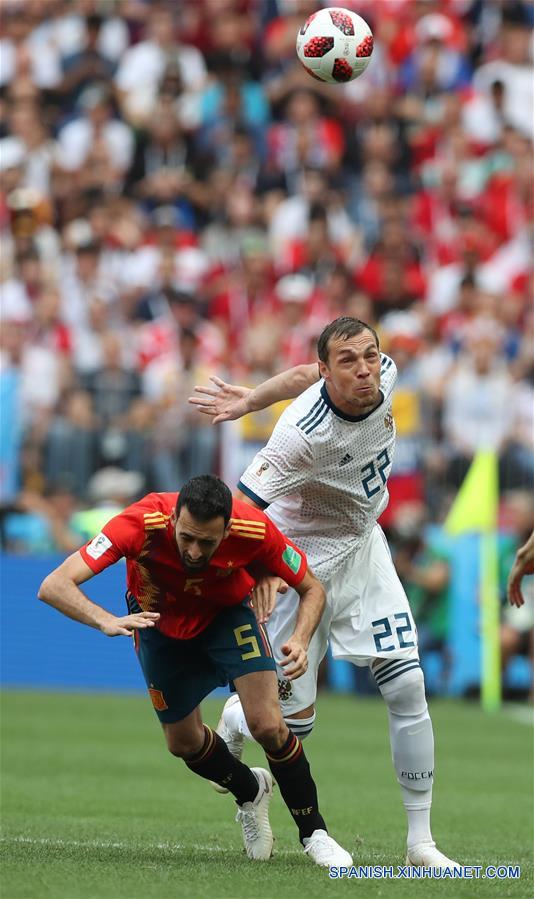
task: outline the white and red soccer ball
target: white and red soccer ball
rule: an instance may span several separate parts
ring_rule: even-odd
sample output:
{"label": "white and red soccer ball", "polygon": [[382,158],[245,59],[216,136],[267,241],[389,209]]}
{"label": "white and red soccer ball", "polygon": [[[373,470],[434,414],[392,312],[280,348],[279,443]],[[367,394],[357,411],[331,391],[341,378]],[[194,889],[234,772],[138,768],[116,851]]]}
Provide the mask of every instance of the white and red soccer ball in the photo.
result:
{"label": "white and red soccer ball", "polygon": [[363,73],[369,63],[374,43],[372,32],[365,20],[352,11],[337,7],[330,7],[319,10],[310,16],[298,32],[296,46],[299,60],[312,77],[327,83],[341,83],[351,81]]}

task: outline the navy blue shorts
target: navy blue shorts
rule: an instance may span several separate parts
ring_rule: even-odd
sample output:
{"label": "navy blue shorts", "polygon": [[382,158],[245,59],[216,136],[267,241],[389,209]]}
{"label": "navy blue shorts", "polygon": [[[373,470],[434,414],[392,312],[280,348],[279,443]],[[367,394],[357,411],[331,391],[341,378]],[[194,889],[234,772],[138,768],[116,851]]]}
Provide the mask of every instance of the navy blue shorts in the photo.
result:
{"label": "navy blue shorts", "polygon": [[260,626],[247,601],[241,604],[226,608],[217,615],[207,628],[194,638],[187,640],[173,639],[162,634],[156,627],[135,631],[135,647],[153,705],[161,722],[170,723],[181,720],[193,711],[208,694],[218,687],[227,685],[237,678],[255,671],[275,671],[276,667],[264,628]]}

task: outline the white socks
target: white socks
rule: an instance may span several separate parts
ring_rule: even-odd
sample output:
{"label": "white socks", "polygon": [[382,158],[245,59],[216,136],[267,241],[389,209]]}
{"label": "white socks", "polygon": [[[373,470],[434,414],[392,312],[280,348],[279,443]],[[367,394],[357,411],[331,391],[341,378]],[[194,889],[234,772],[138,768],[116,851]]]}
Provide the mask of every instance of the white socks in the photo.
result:
{"label": "white socks", "polygon": [[407,846],[410,848],[422,842],[432,842],[432,837],[430,825],[430,819],[432,796],[432,790],[424,791],[415,791],[401,785],[401,791],[403,803],[407,813],[408,825]]}
{"label": "white socks", "polygon": [[[397,676],[388,669],[388,676],[383,675],[380,690],[388,708],[390,739],[393,761],[401,791],[402,799],[407,812],[408,824],[407,846],[411,848],[421,842],[432,843],[430,813],[434,772],[434,744],[432,727],[425,696],[423,674],[419,666],[400,667]],[[374,675],[379,680],[380,674]],[[404,666],[410,665],[405,661]]]}

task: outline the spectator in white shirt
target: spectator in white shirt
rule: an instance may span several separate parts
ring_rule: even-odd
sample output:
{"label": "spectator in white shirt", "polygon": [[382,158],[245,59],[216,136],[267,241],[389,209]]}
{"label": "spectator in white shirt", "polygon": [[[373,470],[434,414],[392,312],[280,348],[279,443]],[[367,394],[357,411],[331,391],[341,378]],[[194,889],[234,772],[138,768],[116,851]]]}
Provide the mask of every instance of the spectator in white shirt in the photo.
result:
{"label": "spectator in white shirt", "polygon": [[501,82],[504,88],[503,113],[505,121],[530,139],[534,139],[534,70],[530,51],[531,30],[527,22],[505,18],[501,30],[501,57],[484,64],[475,72],[473,83],[475,90],[488,96],[496,81]]}
{"label": "spectator in white shirt", "polygon": [[462,106],[461,122],[464,133],[473,140],[484,144],[493,145],[497,143],[501,137],[503,126],[506,122],[506,117],[504,113],[505,103],[505,87],[502,81],[496,79],[483,89],[471,96]]}
{"label": "spectator in white shirt", "polygon": [[20,141],[24,153],[23,174],[21,186],[32,188],[44,197],[50,195],[51,177],[57,151],[57,143],[51,139],[37,105],[31,102],[14,104],[9,117],[11,135]]}
{"label": "spectator in white shirt", "polygon": [[134,143],[130,128],[123,122],[113,118],[111,97],[105,86],[93,85],[85,90],[80,99],[80,106],[85,114],[64,126],[57,137],[59,142],[58,165],[66,172],[75,173],[94,182],[83,186],[108,187],[118,186],[132,161]]}
{"label": "spectator in white shirt", "polygon": [[162,7],[152,9],[148,24],[147,39],[127,49],[122,58],[115,79],[115,83],[121,98],[121,106],[125,117],[139,125],[147,122],[151,116],[159,85],[169,64],[178,64],[185,91],[195,93],[201,90],[204,85],[206,74],[205,64],[201,53],[194,47],[177,43],[174,16],[170,10]]}
{"label": "spectator in white shirt", "polygon": [[[46,4],[42,4],[43,19],[33,31],[31,36],[34,46],[40,48],[46,44],[58,49],[62,58],[68,57],[83,50],[87,37],[88,27],[87,18],[95,15],[102,6],[97,0],[79,0],[75,3],[66,3],[61,0],[46,0]],[[106,11],[111,14],[104,19],[98,37],[97,48],[100,54],[112,62],[116,63],[129,44],[129,32],[125,19],[120,17],[120,0],[114,0],[113,4],[108,4]]]}
{"label": "spectator in white shirt", "polygon": [[102,273],[101,249],[95,242],[86,242],[76,247],[74,254],[66,253],[63,257],[61,263],[61,275],[59,281],[59,286],[62,302],[62,319],[75,333],[79,330],[90,330],[90,309],[95,300],[100,300],[108,305],[117,299],[113,282]]}
{"label": "spectator in white shirt", "polygon": [[2,20],[4,35],[0,40],[0,88],[17,81],[27,80],[41,89],[54,89],[59,85],[61,78],[60,54],[56,48],[49,44],[36,46],[33,37],[30,10],[26,10],[23,4],[14,5],[2,4]]}
{"label": "spectator in white shirt", "polygon": [[457,366],[445,381],[443,416],[444,438],[449,449],[450,464],[447,479],[456,487],[460,485],[476,452],[483,449],[496,451],[503,462],[506,446],[512,435],[512,409],[510,401],[513,383],[502,353],[502,332],[498,323],[490,319],[477,319],[473,324]]}

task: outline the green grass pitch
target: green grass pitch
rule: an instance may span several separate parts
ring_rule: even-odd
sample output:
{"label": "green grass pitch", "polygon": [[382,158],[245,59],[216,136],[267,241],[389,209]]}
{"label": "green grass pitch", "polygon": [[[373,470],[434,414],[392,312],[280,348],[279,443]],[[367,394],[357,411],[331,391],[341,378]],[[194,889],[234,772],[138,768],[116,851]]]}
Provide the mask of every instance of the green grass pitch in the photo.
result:
{"label": "green grass pitch", "polygon": [[[525,897],[534,895],[532,795],[532,728],[507,714],[484,715],[474,703],[432,702],[437,751],[437,774],[433,820],[434,835],[443,851],[466,864],[521,864],[521,880],[416,881],[384,880],[329,880],[327,871],[314,866],[300,851],[294,826],[276,791],[271,818],[276,838],[274,859],[254,864],[244,857],[232,798],[218,795],[168,754],[149,703],[144,697],[13,692],[3,694],[2,821],[2,899],[198,899],[355,896],[364,897]],[[390,760],[385,710],[380,701],[322,694],[318,704],[318,723],[306,747],[319,788],[322,810],[331,831],[353,853],[357,864],[392,865],[404,864],[405,819]],[[221,703],[210,700],[203,705],[205,721],[215,725]],[[245,759],[252,764],[262,764],[261,750],[248,744]]]}

